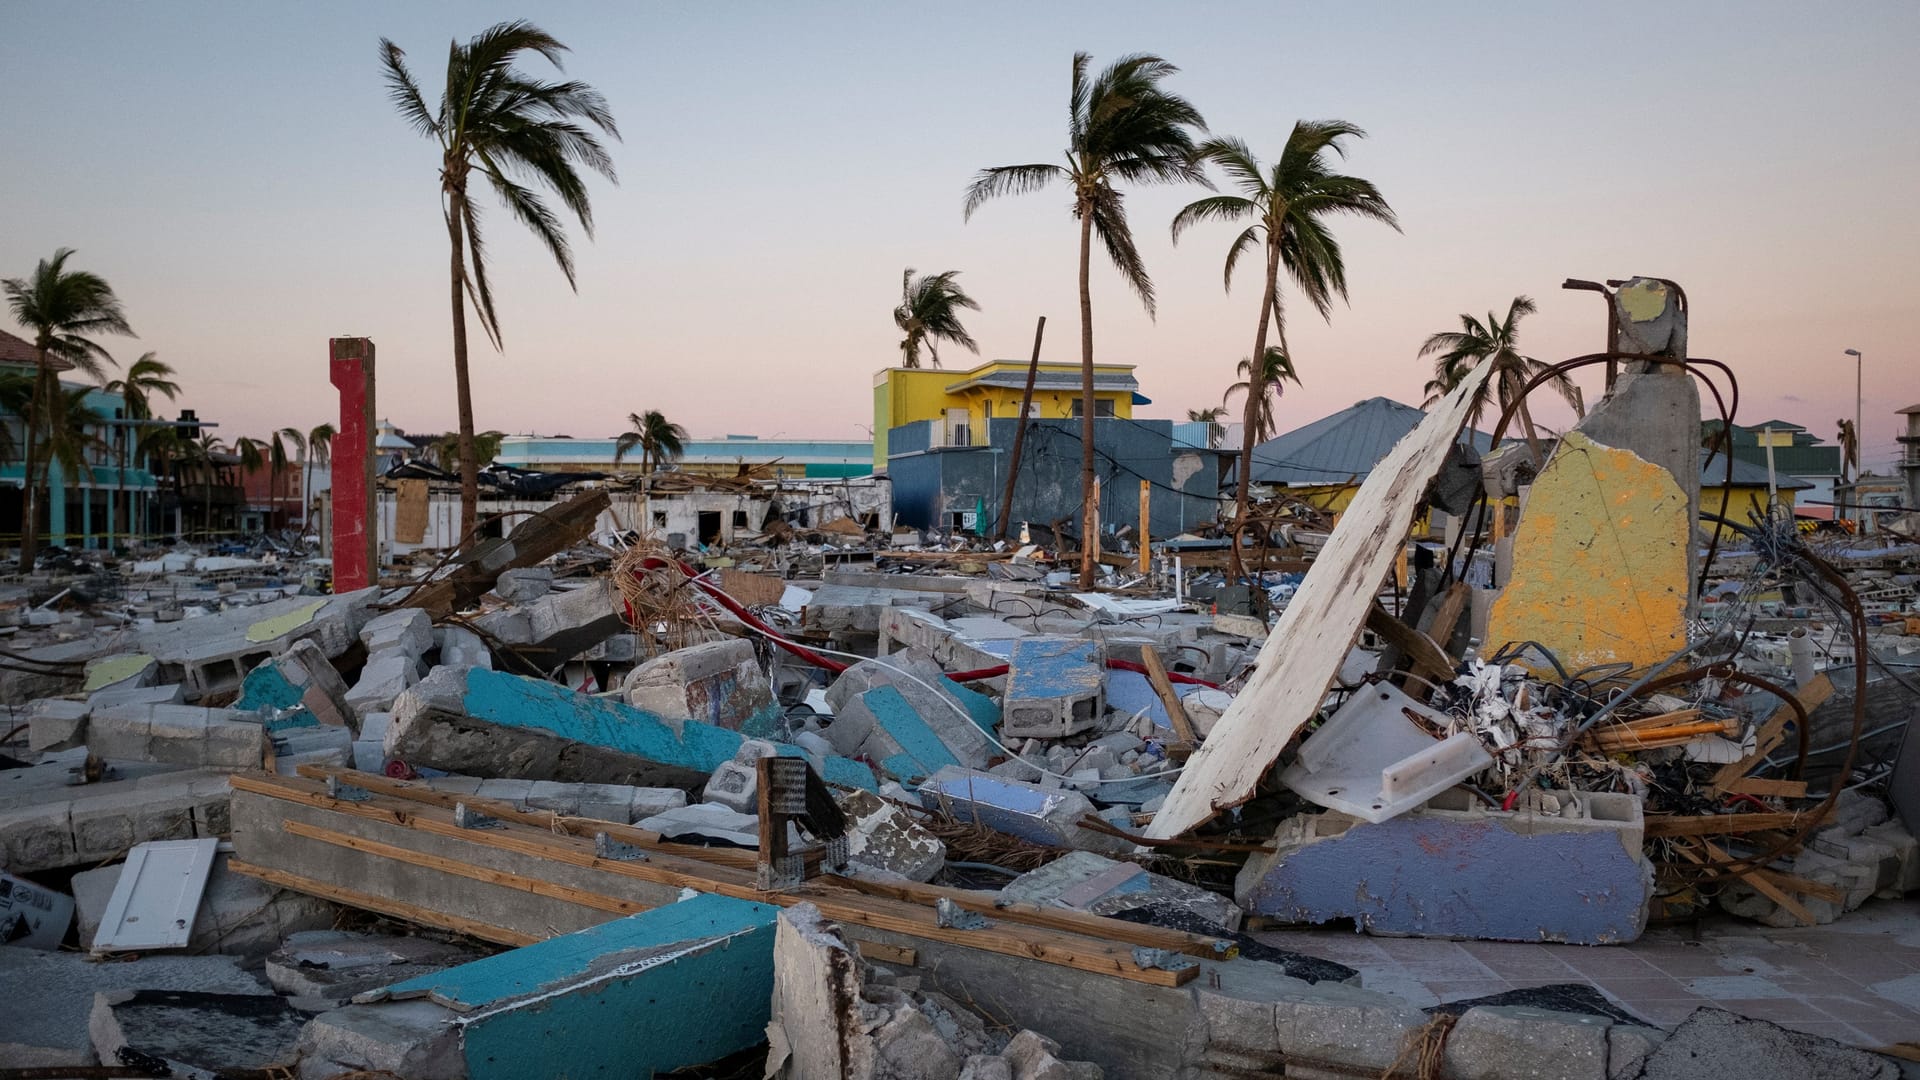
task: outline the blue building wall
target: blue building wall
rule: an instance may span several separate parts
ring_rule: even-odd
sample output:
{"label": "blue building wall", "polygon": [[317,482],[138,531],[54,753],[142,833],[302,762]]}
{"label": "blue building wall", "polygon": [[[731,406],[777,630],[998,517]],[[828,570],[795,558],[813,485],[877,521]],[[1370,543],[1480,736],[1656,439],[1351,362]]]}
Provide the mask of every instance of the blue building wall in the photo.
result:
{"label": "blue building wall", "polygon": [[[1214,519],[1219,495],[1217,455],[1175,437],[1191,434],[1169,420],[1106,419],[1095,422],[1096,473],[1101,477],[1101,519],[1104,532],[1138,524],[1140,480],[1150,481],[1151,535],[1165,538]],[[930,421],[896,427],[888,433],[888,472],[892,479],[895,521],[915,527],[994,529],[1018,420],[997,418],[990,423],[986,446],[932,447],[935,425]],[[1011,521],[1051,525],[1058,520],[1067,533],[1077,533],[1082,457],[1079,419],[1030,420],[1012,506]]]}

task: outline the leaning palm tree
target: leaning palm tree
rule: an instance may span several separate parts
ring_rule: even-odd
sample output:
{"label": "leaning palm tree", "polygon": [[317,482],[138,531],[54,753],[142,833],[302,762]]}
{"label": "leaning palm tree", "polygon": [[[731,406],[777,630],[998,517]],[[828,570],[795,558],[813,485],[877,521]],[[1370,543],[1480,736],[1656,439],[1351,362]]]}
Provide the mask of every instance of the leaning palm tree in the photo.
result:
{"label": "leaning palm tree", "polygon": [[1165,90],[1160,84],[1179,69],[1157,56],[1139,54],[1120,57],[1096,76],[1088,78],[1089,54],[1074,54],[1070,87],[1068,141],[1064,165],[1041,163],[988,168],[979,173],[966,193],[964,211],[967,218],[993,197],[1038,191],[1060,180],[1073,188],[1073,213],[1080,224],[1078,278],[1081,323],[1083,543],[1080,584],[1085,589],[1093,585],[1096,509],[1093,501],[1095,438],[1094,354],[1090,275],[1092,239],[1097,233],[1112,262],[1152,316],[1155,310],[1155,290],[1131,234],[1118,184],[1205,182],[1194,158],[1194,132],[1206,130],[1201,114],[1186,100]]}
{"label": "leaning palm tree", "polygon": [[[175,464],[181,457],[183,440],[178,429],[171,426],[154,426],[141,429],[134,451],[134,462],[153,470],[157,484],[163,478],[173,486],[176,506],[182,506],[181,474]],[[142,521],[142,531],[148,522]]]}
{"label": "leaning palm tree", "polygon": [[522,55],[535,52],[559,69],[567,46],[527,21],[499,23],[464,44],[451,44],[439,108],[430,108],[405,64],[403,51],[388,39],[381,39],[381,60],[390,98],[403,117],[421,134],[436,140],[441,150],[440,187],[450,246],[451,304],[458,413],[462,536],[471,534],[477,513],[478,467],[467,351],[465,301],[471,297],[483,329],[497,350],[502,340],[488,278],[477,209],[469,197],[469,178],[478,172],[511,212],[537,236],[576,289],[572,253],[559,216],[524,179],[544,185],[576,219],[585,235],[592,236],[591,205],[579,165],[615,181],[613,161],[587,125],[618,139],[616,124],[601,93],[579,81],[546,82],[514,69]]}
{"label": "leaning palm tree", "polygon": [[89,476],[91,467],[87,457],[89,451],[105,452],[109,445],[97,433],[104,417],[86,401],[95,388],[87,386],[61,388],[48,398],[46,422],[42,447],[43,458],[48,467],[58,464],[65,476],[81,482]]}
{"label": "leaning palm tree", "polygon": [[[149,351],[129,366],[124,377],[107,382],[103,387],[104,392],[120,395],[124,402],[125,419],[138,422],[152,419],[152,402],[155,397],[164,397],[171,403],[180,391],[180,386],[169,377],[176,373],[171,366],[157,359],[157,353]],[[144,426],[137,423],[123,428],[117,433],[123,489],[126,471],[131,465],[131,450]],[[124,520],[129,526],[129,533],[138,535],[138,530],[132,528],[134,497],[131,488],[122,492],[126,509]]]}
{"label": "leaning palm tree", "polygon": [[894,321],[905,335],[901,343],[902,366],[911,369],[920,367],[920,347],[925,344],[932,367],[940,368],[936,344],[943,339],[978,354],[978,345],[960,322],[959,313],[962,309],[979,311],[979,305],[958,286],[956,281],[959,271],[951,270],[940,273],[917,276],[911,267],[903,271],[901,303],[893,311]]}
{"label": "leaning palm tree", "polygon": [[303,537],[311,526],[312,490],[312,472],[315,465],[330,466],[331,444],[337,433],[332,423],[321,423],[306,433],[307,453],[305,463],[305,474],[302,485]]}
{"label": "leaning palm tree", "polygon": [[1191,422],[1202,422],[1208,424],[1208,448],[1216,448],[1225,435],[1225,428],[1220,422],[1226,411],[1223,405],[1204,409],[1187,409],[1187,419]]}
{"label": "leaning palm tree", "polygon": [[[1229,246],[1224,269],[1224,284],[1230,289],[1233,270],[1241,254],[1258,243],[1265,257],[1263,288],[1252,356],[1267,356],[1269,329],[1277,335],[1280,350],[1289,358],[1280,280],[1283,269],[1322,318],[1330,318],[1331,302],[1348,294],[1342,249],[1330,230],[1330,217],[1345,214],[1378,221],[1399,230],[1395,213],[1371,181],[1334,172],[1332,157],[1344,157],[1343,138],[1365,138],[1362,129],[1341,120],[1296,122],[1277,161],[1264,168],[1242,140],[1231,138],[1210,139],[1198,152],[1219,167],[1240,194],[1203,198],[1182,209],[1172,221],[1173,240],[1194,224],[1212,220],[1246,224]],[[1260,370],[1250,379],[1235,495],[1235,521],[1246,521],[1253,447],[1258,433],[1253,411],[1270,407]]]}
{"label": "leaning palm tree", "polygon": [[1242,379],[1230,385],[1223,397],[1223,409],[1227,400],[1237,393],[1261,396],[1256,400],[1249,400],[1245,409],[1246,423],[1254,427],[1255,442],[1265,442],[1276,434],[1274,406],[1284,393],[1284,383],[1291,380],[1298,386],[1299,380],[1291,360],[1279,346],[1268,346],[1258,373],[1249,359],[1244,358],[1236,365]]}
{"label": "leaning palm tree", "polygon": [[[1459,316],[1462,330],[1434,333],[1422,346],[1419,357],[1435,356],[1435,378],[1426,385],[1429,407],[1447,393],[1483,361],[1492,360],[1493,368],[1472,402],[1468,423],[1476,427],[1485,408],[1495,393],[1502,412],[1516,410],[1536,465],[1543,460],[1538,435],[1522,392],[1526,383],[1548,369],[1549,365],[1520,353],[1517,342],[1518,321],[1538,310],[1532,298],[1522,295],[1514,298],[1504,319],[1497,319],[1490,310],[1484,322],[1464,313]],[[1564,372],[1547,380],[1580,416],[1585,414],[1580,390]]]}
{"label": "leaning palm tree", "polygon": [[269,521],[278,514],[281,490],[280,478],[290,464],[299,457],[304,457],[306,452],[306,438],[297,428],[286,427],[273,432],[266,445],[269,473]]}
{"label": "leaning palm tree", "polygon": [[646,477],[655,468],[682,455],[688,434],[682,426],[668,421],[659,410],[650,410],[643,414],[629,414],[631,429],[619,435],[616,440],[614,461],[616,467],[636,445],[641,449],[641,474]]}
{"label": "leaning palm tree", "polygon": [[98,382],[113,359],[93,338],[102,334],[133,335],[112,287],[96,273],[65,269],[73,249],[60,248],[51,259],[41,260],[31,278],[12,278],[0,283],[8,297],[11,314],[18,324],[32,331],[36,371],[26,414],[20,570],[32,570],[38,541],[38,485],[46,469],[39,451],[39,433],[46,431],[46,415],[53,395],[60,392],[55,367],[73,367]]}

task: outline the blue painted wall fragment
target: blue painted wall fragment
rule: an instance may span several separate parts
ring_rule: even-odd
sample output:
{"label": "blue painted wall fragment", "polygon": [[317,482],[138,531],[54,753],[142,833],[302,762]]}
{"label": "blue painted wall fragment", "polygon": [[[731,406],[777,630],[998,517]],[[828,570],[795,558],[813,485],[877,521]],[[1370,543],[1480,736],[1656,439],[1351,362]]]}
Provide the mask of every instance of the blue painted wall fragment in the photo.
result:
{"label": "blue painted wall fragment", "polygon": [[[698,721],[686,721],[679,732],[656,715],[615,700],[580,694],[557,684],[479,668],[469,669],[462,708],[468,716],[504,727],[534,730],[632,755],[662,764],[708,773],[735,756],[743,740],[743,734]],[[829,759],[826,779],[832,783],[878,790],[869,767],[847,759]]]}
{"label": "blue painted wall fragment", "polygon": [[[1543,822],[1539,828],[1513,827],[1491,814],[1412,813],[1377,824],[1358,823],[1341,833],[1283,853],[1266,867],[1250,862],[1235,892],[1247,910],[1293,922],[1317,923],[1351,917],[1364,929],[1396,934],[1599,945],[1634,941],[1641,935],[1652,884],[1650,866],[1624,843],[1621,830],[1559,830]],[[1630,834],[1637,850],[1639,831]]]}
{"label": "blue painted wall fragment", "polygon": [[1091,811],[1091,804],[1077,792],[1044,788],[979,772],[955,768],[937,773],[918,791],[925,806],[948,808],[957,820],[977,822],[991,829],[1038,844],[1062,847],[1074,847],[1080,831],[1074,823],[1080,816]]}
{"label": "blue painted wall fragment", "polygon": [[1106,674],[1098,643],[1082,638],[1035,636],[1014,640],[1010,656],[1005,698],[1010,704],[1014,699],[1048,699],[1083,696],[1098,692]]}
{"label": "blue painted wall fragment", "polygon": [[961,763],[895,686],[881,685],[865,691],[860,699],[874,716],[876,724],[901,748],[901,752],[880,762],[883,771],[907,783],[915,783],[946,766],[957,766]]}
{"label": "blue painted wall fragment", "polygon": [[1000,704],[995,699],[948,679],[946,687],[960,702],[976,725],[990,736],[997,731],[1001,718]]}
{"label": "blue painted wall fragment", "polygon": [[426,996],[460,1013],[465,1063],[473,1080],[542,1078],[645,1077],[720,1058],[763,1042],[770,1011],[776,907],[710,895],[703,895],[398,984],[384,992],[393,999]]}
{"label": "blue painted wall fragment", "polygon": [[[1106,704],[1109,709],[1129,716],[1144,715],[1157,727],[1168,735],[1172,734],[1171,722],[1164,705],[1145,674],[1117,669],[1106,672]],[[1205,688],[1194,684],[1174,683],[1175,694],[1183,699],[1190,694]]]}
{"label": "blue painted wall fragment", "polygon": [[233,707],[240,710],[257,711],[265,715],[281,714],[267,722],[266,727],[275,731],[291,728],[319,726],[319,720],[302,706],[306,690],[288,680],[276,663],[269,661],[258,665],[249,672],[243,681],[241,695]]}

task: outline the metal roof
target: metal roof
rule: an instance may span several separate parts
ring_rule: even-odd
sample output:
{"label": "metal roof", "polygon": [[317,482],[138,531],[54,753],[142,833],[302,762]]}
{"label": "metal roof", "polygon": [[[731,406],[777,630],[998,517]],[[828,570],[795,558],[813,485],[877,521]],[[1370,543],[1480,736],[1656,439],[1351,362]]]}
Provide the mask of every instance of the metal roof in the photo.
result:
{"label": "metal roof", "polygon": [[[1338,484],[1363,478],[1425,415],[1421,409],[1383,397],[1374,397],[1255,446],[1251,480],[1256,483],[1295,486]],[[1472,445],[1483,454],[1491,447],[1490,435],[1472,430]]]}
{"label": "metal roof", "polygon": [[[962,380],[945,388],[947,394],[957,393],[973,387],[991,387],[1024,389],[1026,378],[1025,371],[995,371],[985,375]],[[1041,371],[1036,373],[1035,390],[1078,390],[1082,388],[1082,376],[1080,372],[1066,373]],[[1119,374],[1095,371],[1095,391],[1136,391],[1140,383],[1130,374]]]}
{"label": "metal roof", "polygon": [[[1768,473],[1764,465],[1757,465],[1736,457],[1733,461],[1733,484],[1737,487],[1767,487]],[[1723,455],[1715,453],[1710,456],[1703,449],[1701,457],[1700,485],[1704,488],[1720,488],[1726,481],[1726,463]],[[1776,488],[1783,490],[1796,490],[1812,488],[1813,484],[1788,474],[1776,465]]]}

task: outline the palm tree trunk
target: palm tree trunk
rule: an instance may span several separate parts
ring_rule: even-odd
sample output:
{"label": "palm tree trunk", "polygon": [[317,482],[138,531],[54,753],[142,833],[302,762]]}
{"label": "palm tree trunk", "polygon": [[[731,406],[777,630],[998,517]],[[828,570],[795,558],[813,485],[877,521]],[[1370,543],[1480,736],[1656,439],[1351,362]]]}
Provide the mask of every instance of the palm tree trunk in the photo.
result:
{"label": "palm tree trunk", "polygon": [[1269,235],[1267,246],[1267,266],[1253,352],[1249,367],[1247,397],[1244,417],[1242,444],[1238,466],[1235,501],[1235,523],[1230,550],[1230,576],[1237,580],[1244,575],[1240,538],[1248,519],[1252,454],[1257,442],[1260,411],[1266,391],[1264,380],[1264,357],[1270,326],[1270,316],[1276,300],[1279,259],[1279,242]]}
{"label": "palm tree trunk", "polygon": [[310,493],[311,477],[313,458],[310,450],[303,462],[303,481],[301,490],[302,500],[302,518],[303,526],[301,536],[303,540],[308,533],[311,525],[311,508],[312,502]]}
{"label": "palm tree trunk", "polygon": [[1098,543],[1095,497],[1095,396],[1093,330],[1090,290],[1090,261],[1092,230],[1092,207],[1082,204],[1078,279],[1081,325],[1082,379],[1082,481],[1083,503],[1082,552],[1079,585],[1085,591],[1094,586],[1097,561],[1096,555]]}
{"label": "palm tree trunk", "polygon": [[1508,397],[1517,403],[1517,412],[1523,428],[1533,463],[1536,470],[1542,466],[1544,459],[1537,433],[1524,397],[1521,393],[1523,387],[1516,372],[1509,367],[1501,372],[1502,383]]}
{"label": "palm tree trunk", "polygon": [[458,416],[461,499],[459,534],[461,546],[467,542],[475,526],[477,514],[477,463],[474,442],[474,425],[469,372],[463,289],[465,274],[463,247],[464,183],[449,192],[447,222],[450,239],[450,297],[452,316]]}
{"label": "palm tree trunk", "polygon": [[23,509],[21,547],[18,566],[21,572],[30,572],[34,567],[39,535],[37,519],[39,504],[36,477],[39,460],[39,442],[38,433],[46,403],[45,386],[49,370],[46,349],[38,348],[36,374],[28,412],[23,426],[26,440],[23,479]]}

